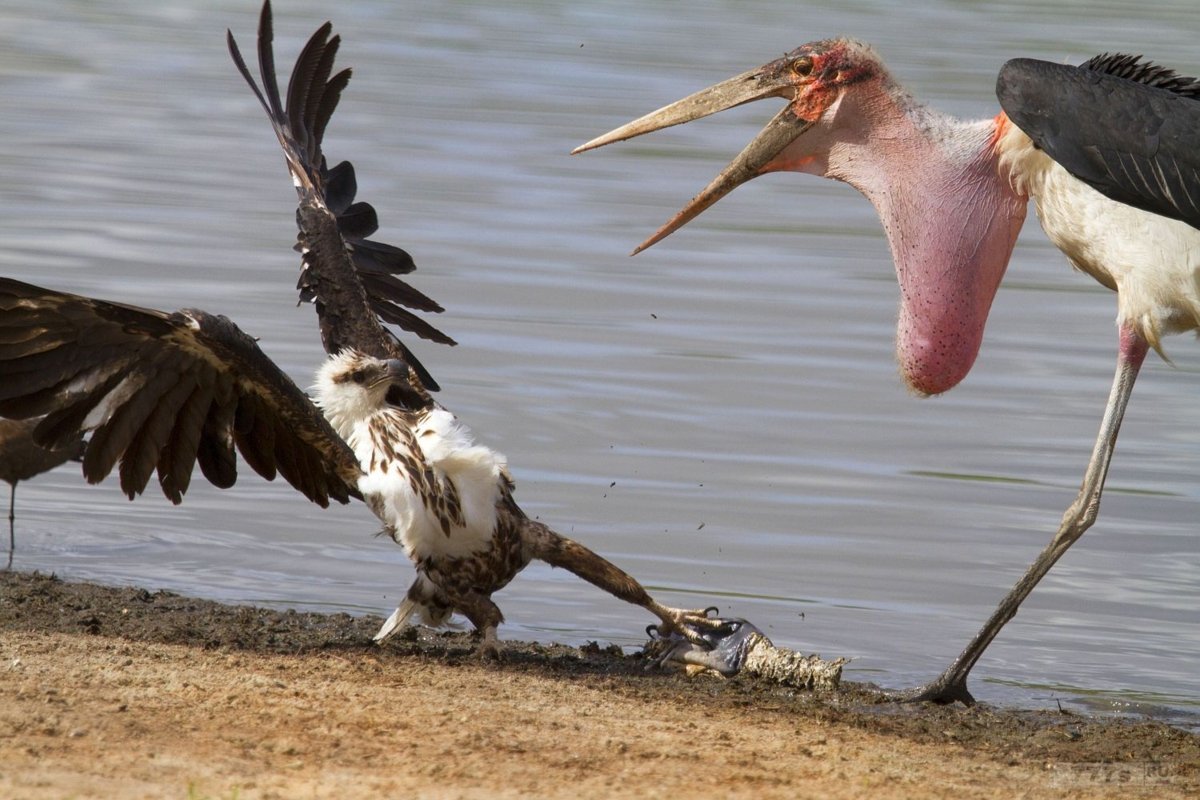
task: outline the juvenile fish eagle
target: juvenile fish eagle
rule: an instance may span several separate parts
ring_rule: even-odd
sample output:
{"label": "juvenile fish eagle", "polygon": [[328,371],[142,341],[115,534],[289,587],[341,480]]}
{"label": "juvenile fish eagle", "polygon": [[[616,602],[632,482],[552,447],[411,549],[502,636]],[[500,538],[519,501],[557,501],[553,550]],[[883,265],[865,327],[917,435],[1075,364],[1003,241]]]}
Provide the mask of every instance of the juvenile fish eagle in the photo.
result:
{"label": "juvenile fish eagle", "polygon": [[414,617],[436,624],[458,610],[482,633],[481,655],[499,655],[496,627],[504,618],[490,597],[535,558],[563,568],[660,618],[666,631],[677,631],[704,646],[699,631],[715,624],[704,612],[669,608],[655,601],[635,579],[587,548],[528,518],[514,501],[504,456],[473,441],[470,431],[428,395],[436,385],[415,358],[382,323],[391,322],[434,341],[453,342],[403,307],[437,311],[440,307],[394,277],[414,268],[404,251],[366,239],[377,227],[373,207],[356,202],[353,170],[346,162],[328,170],[319,146],[349,71],[330,76],[338,41],[327,22],[309,39],[294,69],[285,111],[275,82],[269,2],[259,18],[259,61],[266,95],[254,83],[230,33],[228,41],[235,62],[270,115],[300,197],[301,299],[314,301],[328,359],[318,370],[314,398],[310,399],[229,319],[192,309],[168,313],[58,292],[0,278],[0,417],[24,418],[45,415],[32,434],[39,446],[58,447],[91,430],[82,468],[88,482],[99,482],[119,464],[120,487],[131,499],[144,490],[153,472],[167,498],[180,503],[196,463],[211,483],[225,489],[236,481],[236,449],[256,472],[271,480],[278,474],[319,506],[361,497],[411,558],[418,573],[404,600],[375,637],[382,641]]}

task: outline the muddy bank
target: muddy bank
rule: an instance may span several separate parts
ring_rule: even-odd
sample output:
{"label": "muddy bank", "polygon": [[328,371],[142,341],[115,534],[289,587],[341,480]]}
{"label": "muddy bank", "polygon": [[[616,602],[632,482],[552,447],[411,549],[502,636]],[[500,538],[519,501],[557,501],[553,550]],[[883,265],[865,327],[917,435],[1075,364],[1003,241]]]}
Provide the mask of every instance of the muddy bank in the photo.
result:
{"label": "muddy bank", "polygon": [[379,648],[369,642],[381,619],[227,606],[164,592],[68,583],[43,575],[2,573],[0,585],[0,795],[16,797],[162,797],[427,796],[431,797],[669,795],[832,796],[981,796],[1194,796],[1200,788],[1200,737],[1158,723],[1089,718],[1069,713],[891,704],[870,687],[848,684],[835,693],[811,694],[748,679],[718,680],[644,671],[644,659],[601,644],[581,649],[509,642],[502,664],[479,664],[470,634],[419,631]]}

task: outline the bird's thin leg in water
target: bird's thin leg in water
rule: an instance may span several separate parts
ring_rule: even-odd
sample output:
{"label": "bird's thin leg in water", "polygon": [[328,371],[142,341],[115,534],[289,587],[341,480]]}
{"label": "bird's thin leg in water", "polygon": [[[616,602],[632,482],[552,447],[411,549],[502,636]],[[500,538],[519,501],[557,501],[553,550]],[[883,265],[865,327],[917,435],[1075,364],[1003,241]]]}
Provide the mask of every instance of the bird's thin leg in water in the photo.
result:
{"label": "bird's thin leg in water", "polygon": [[15,481],[11,484],[10,501],[10,508],[8,518],[10,530],[10,547],[5,569],[11,569],[15,550],[15,493],[17,482]]}
{"label": "bird's thin leg in water", "polygon": [[1116,373],[1098,437],[1077,498],[1067,510],[1054,537],[1000,604],[984,626],[954,662],[934,681],[926,686],[904,695],[903,699],[932,701],[942,703],[960,701],[967,705],[975,703],[965,683],[969,672],[1000,630],[1016,613],[1022,602],[1062,555],[1090,528],[1097,516],[1102,492],[1122,419],[1135,381],[1148,349],[1147,341],[1127,326],[1122,325]]}

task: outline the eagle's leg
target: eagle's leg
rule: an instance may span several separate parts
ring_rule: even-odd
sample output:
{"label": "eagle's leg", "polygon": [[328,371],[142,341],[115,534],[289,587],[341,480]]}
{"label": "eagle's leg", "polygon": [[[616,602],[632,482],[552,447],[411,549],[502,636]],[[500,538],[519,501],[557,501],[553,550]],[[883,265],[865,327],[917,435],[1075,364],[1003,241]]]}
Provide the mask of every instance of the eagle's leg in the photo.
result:
{"label": "eagle's leg", "polygon": [[710,617],[707,610],[687,610],[668,607],[655,601],[637,580],[601,556],[580,544],[555,532],[540,522],[526,519],[520,531],[529,555],[557,567],[561,567],[624,601],[643,607],[661,620],[663,635],[676,632],[699,646],[706,645],[700,632],[722,625],[721,620]]}
{"label": "eagle's leg", "polygon": [[464,614],[481,634],[482,638],[476,652],[477,656],[484,660],[502,660],[501,644],[497,635],[497,627],[503,620],[502,612],[489,596],[478,592],[469,592],[453,598],[454,608]]}
{"label": "eagle's leg", "polygon": [[664,606],[650,598],[645,607],[663,622],[657,629],[664,635],[678,633],[694,644],[706,644],[708,638],[704,632],[716,629],[725,622],[714,615],[718,613],[716,606],[697,610],[687,610]]}

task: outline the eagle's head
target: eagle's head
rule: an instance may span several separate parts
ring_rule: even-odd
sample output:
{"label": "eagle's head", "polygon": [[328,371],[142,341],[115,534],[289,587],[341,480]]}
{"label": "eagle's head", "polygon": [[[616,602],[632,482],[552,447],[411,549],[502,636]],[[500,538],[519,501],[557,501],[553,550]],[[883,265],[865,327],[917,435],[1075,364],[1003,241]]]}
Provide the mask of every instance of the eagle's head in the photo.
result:
{"label": "eagle's head", "polygon": [[409,387],[410,373],[408,365],[397,359],[383,360],[350,349],[346,349],[330,357],[317,372],[314,390],[316,403],[338,431],[344,435],[342,427],[365,419],[388,404],[389,391],[395,386]]}

